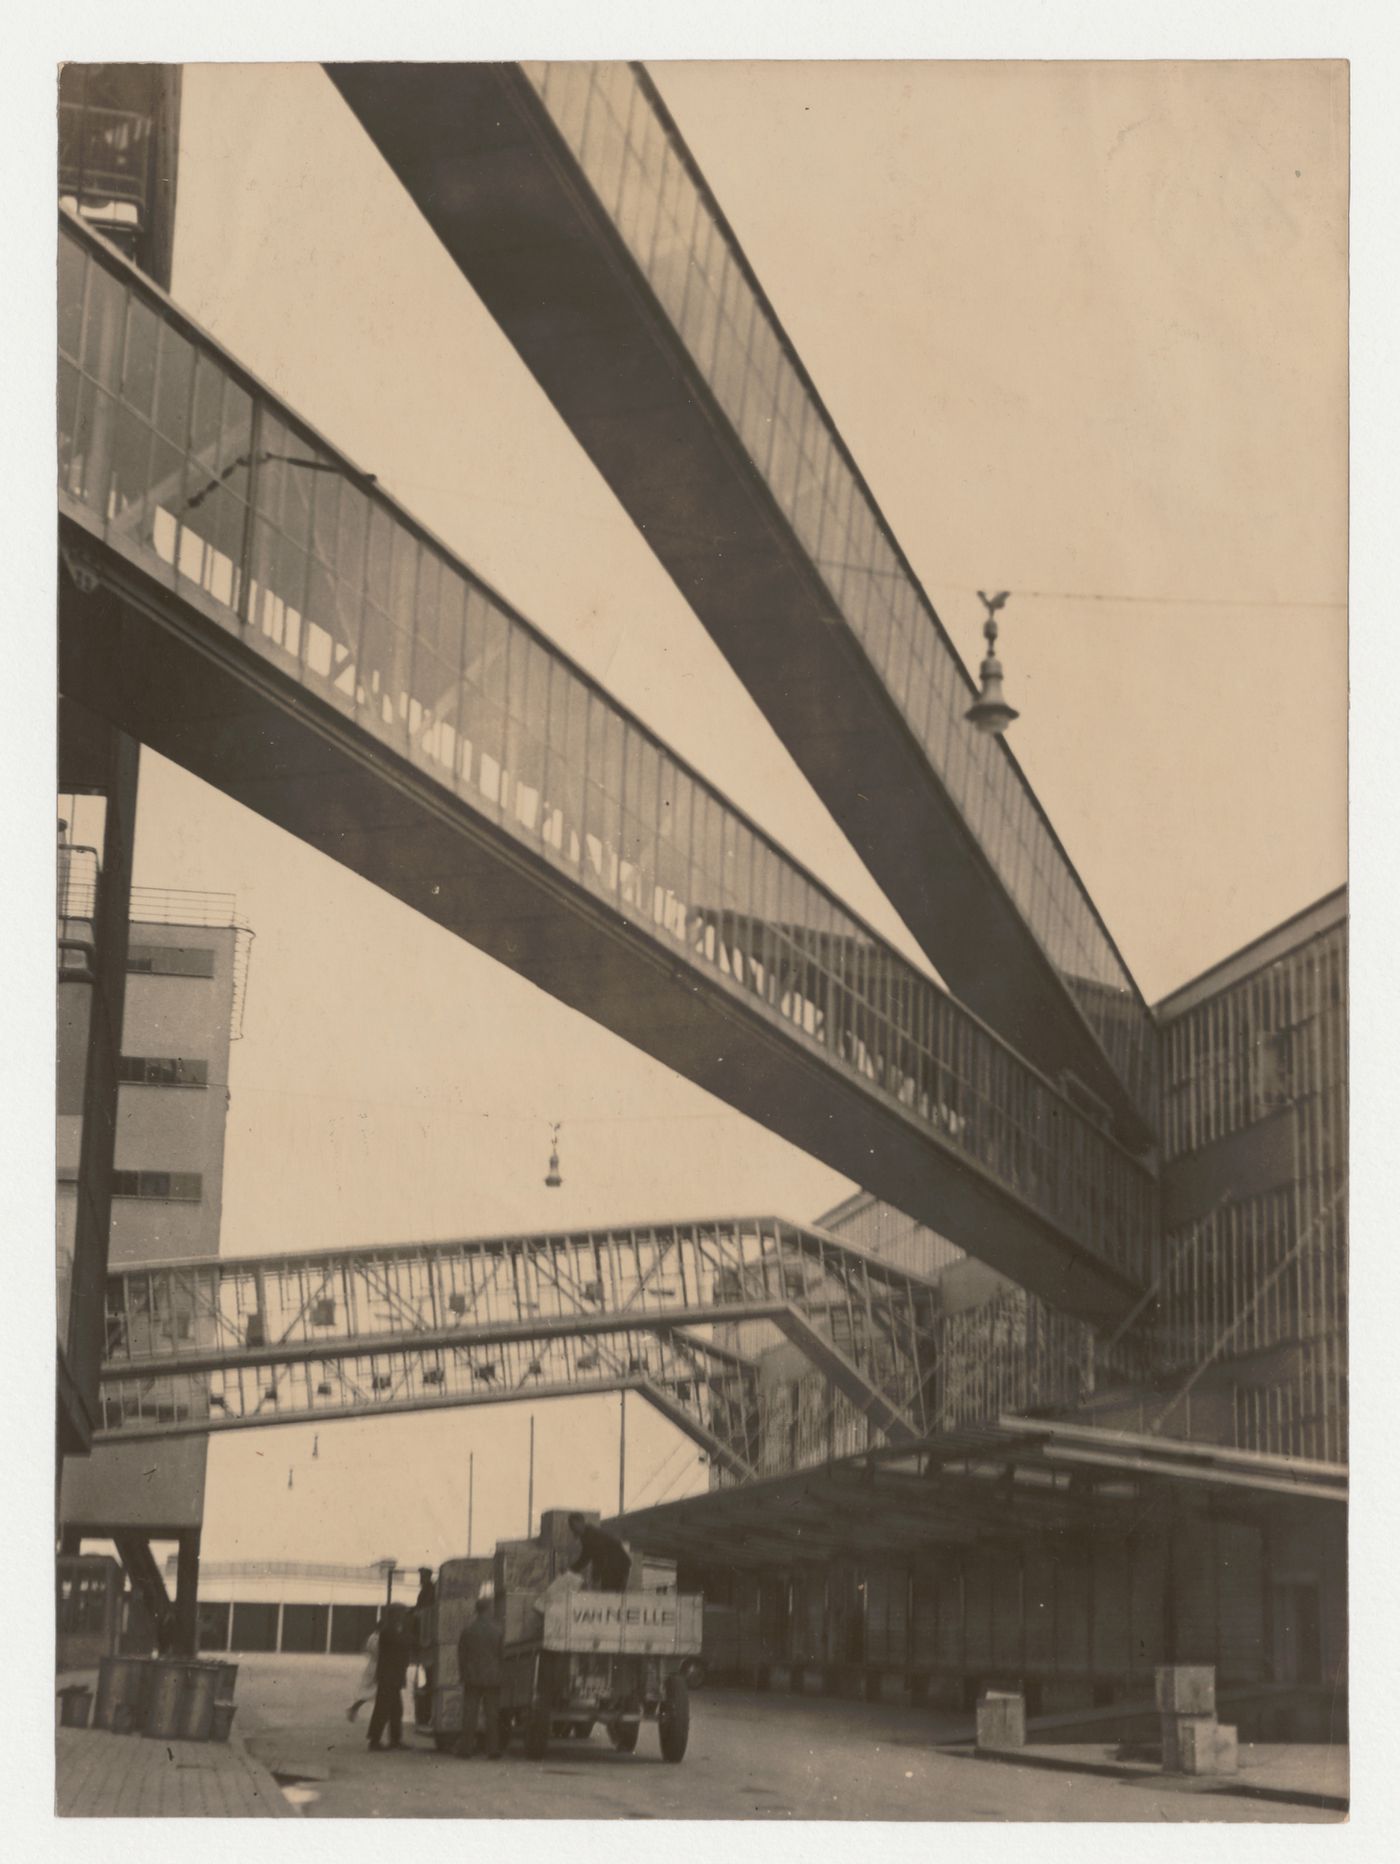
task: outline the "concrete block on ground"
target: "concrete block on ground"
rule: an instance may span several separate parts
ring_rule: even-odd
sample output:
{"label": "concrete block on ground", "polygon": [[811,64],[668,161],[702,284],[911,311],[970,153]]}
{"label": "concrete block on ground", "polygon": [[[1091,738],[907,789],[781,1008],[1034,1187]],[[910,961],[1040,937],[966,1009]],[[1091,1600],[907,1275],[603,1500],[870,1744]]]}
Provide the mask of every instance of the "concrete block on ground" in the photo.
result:
{"label": "concrete block on ground", "polygon": [[1224,1775],[1237,1773],[1239,1764],[1239,1750],[1237,1726],[1216,1724],[1215,1733],[1215,1773]]}
{"label": "concrete block on ground", "polygon": [[1216,1710],[1215,1691],[1215,1667],[1210,1665],[1169,1665],[1156,1668],[1156,1699],[1158,1709],[1164,1714],[1187,1715],[1214,1715]]}
{"label": "concrete block on ground", "polygon": [[1235,1773],[1238,1768],[1238,1744],[1236,1728],[1220,1725],[1211,1718],[1183,1718],[1179,1733],[1180,1772],[1187,1775],[1210,1776]]}
{"label": "concrete block on ground", "polygon": [[1164,1771],[1171,1773],[1193,1773],[1200,1770],[1195,1765],[1196,1755],[1209,1752],[1212,1732],[1217,1726],[1214,1715],[1188,1715],[1162,1714],[1162,1763]]}
{"label": "concrete block on ground", "polygon": [[978,1748],[1019,1748],[1025,1746],[1025,1711],[1024,1696],[1020,1692],[987,1690],[979,1698],[976,1711],[976,1741]]}

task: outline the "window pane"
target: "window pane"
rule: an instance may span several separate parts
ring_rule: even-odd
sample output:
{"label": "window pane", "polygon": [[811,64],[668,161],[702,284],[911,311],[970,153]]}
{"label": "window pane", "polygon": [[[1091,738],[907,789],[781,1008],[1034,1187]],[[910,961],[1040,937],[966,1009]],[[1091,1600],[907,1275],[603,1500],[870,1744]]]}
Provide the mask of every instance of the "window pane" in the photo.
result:
{"label": "window pane", "polygon": [[122,339],[127,295],[121,284],[99,264],[92,263],[89,274],[82,356],[83,368],[105,386],[115,389],[119,379],[122,355]]}
{"label": "window pane", "polygon": [[133,298],[127,320],[126,337],[126,353],[122,382],[122,395],[127,405],[149,418],[153,410],[160,322],[147,306]]}
{"label": "window pane", "polygon": [[75,239],[63,233],[59,243],[58,280],[58,337],[60,353],[76,360],[80,352],[85,280],[88,263],[87,255]]}

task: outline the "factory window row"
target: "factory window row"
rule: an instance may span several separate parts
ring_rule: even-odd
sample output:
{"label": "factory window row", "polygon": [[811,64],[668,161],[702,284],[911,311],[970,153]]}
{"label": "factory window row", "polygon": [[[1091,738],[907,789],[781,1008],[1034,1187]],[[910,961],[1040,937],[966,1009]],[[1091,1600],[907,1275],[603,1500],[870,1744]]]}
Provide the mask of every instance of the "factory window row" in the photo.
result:
{"label": "factory window row", "polygon": [[174,1057],[121,1056],[118,1077],[121,1082],[165,1086],[206,1086],[208,1082],[208,1061]]}
{"label": "factory window row", "polygon": [[1336,927],[1254,975],[1198,1005],[1169,1024],[1165,1036],[1164,1148],[1167,1159],[1207,1146],[1292,1104],[1317,1103],[1321,1120],[1340,1138],[1345,1126],[1347,954],[1345,928]]}
{"label": "factory window row", "polygon": [[170,946],[143,946],[133,944],[129,950],[127,967],[128,973],[184,976],[212,978],[215,974],[215,954],[211,949]]}
{"label": "factory window row", "polygon": [[181,1172],[115,1170],[112,1177],[112,1196],[169,1201],[198,1202],[202,1199],[202,1173]]}

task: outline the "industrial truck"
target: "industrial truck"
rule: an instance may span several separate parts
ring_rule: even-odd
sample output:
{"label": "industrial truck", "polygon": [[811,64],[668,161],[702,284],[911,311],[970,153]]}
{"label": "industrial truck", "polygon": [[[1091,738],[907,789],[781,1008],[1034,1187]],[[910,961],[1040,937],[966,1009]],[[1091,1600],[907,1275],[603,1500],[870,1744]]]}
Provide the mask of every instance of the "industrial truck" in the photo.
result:
{"label": "industrial truck", "polygon": [[462,1693],[458,1677],[456,1639],[481,1596],[489,1596],[504,1638],[500,1722],[503,1745],[519,1732],[527,1758],[542,1759],[553,1738],[587,1739],[600,1724],[618,1751],[636,1752],[643,1722],[656,1723],[662,1758],[677,1764],[685,1755],[689,1731],[689,1695],[684,1668],[702,1653],[703,1598],[677,1592],[675,1563],[634,1559],[630,1586],[623,1592],[590,1591],[565,1572],[573,1543],[561,1510],[545,1513],[537,1540],[500,1543],[491,1558],[447,1561],[439,1572],[434,1613],[432,1684],[419,1698],[419,1724],[442,1752],[455,1748],[462,1735]]}

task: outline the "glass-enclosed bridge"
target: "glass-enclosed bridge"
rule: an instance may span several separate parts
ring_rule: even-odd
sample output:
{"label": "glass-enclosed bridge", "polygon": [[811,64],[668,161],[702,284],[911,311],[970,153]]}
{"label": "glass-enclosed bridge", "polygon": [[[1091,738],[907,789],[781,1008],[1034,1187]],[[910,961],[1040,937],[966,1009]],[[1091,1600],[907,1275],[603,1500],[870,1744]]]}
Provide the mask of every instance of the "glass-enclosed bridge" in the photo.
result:
{"label": "glass-enclosed bridge", "polygon": [[1153,1278],[1155,1180],[1131,1152],[979,1019],[907,962],[653,736],[102,241],[65,213],[60,227],[60,667],[63,691],[408,903],[1070,1313],[1114,1325]]}
{"label": "glass-enclosed bridge", "polygon": [[333,81],[434,232],[521,355],[953,992],[1044,1072],[1102,1111],[1129,1146],[1150,1145],[1156,1118],[1156,1027],[1131,975],[1007,744],[972,727],[963,716],[976,691],[650,77],[639,64],[554,64],[361,64],[328,66]]}

